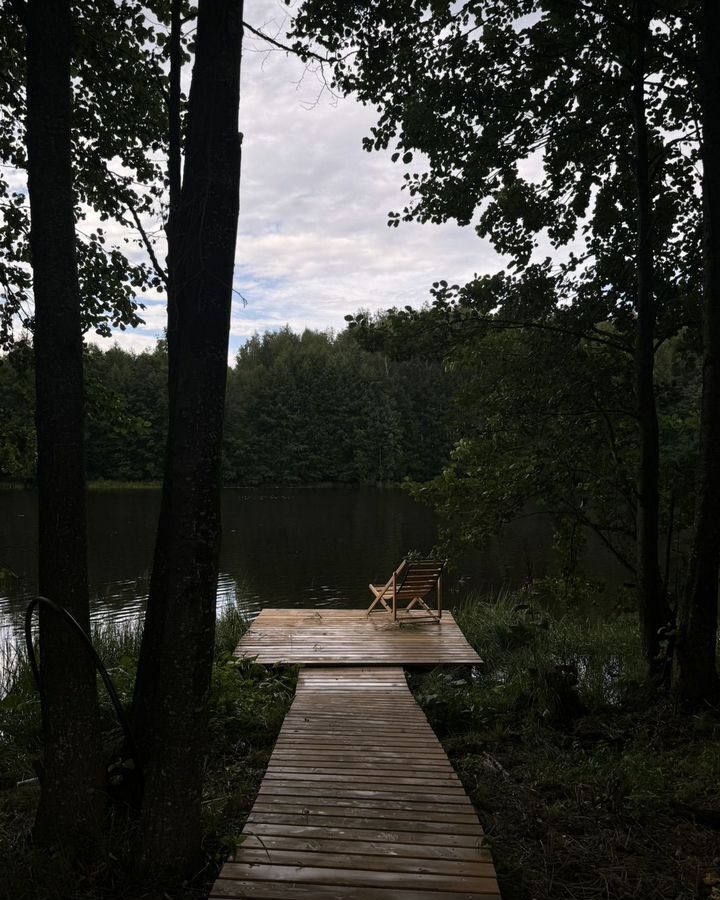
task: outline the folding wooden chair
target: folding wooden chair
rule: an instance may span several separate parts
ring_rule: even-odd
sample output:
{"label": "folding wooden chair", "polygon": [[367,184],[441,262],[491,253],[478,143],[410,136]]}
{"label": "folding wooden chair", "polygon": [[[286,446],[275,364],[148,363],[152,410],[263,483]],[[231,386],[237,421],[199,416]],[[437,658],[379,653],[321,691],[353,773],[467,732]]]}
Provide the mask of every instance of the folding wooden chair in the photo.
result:
{"label": "folding wooden chair", "polygon": [[[404,559],[385,585],[368,585],[374,597],[368,611],[368,616],[379,604],[392,614],[393,621],[421,621],[428,620],[440,623],[442,615],[442,573],[447,561],[433,560],[410,560]],[[434,610],[428,600],[434,590],[436,595],[436,602]],[[425,612],[418,616],[417,612]]]}

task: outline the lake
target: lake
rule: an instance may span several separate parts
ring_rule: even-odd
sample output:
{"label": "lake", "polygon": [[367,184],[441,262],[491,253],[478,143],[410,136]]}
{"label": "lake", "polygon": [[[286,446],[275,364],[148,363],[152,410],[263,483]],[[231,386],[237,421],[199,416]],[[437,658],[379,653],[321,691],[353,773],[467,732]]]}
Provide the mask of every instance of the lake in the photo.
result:
{"label": "lake", "polygon": [[[218,593],[218,607],[237,602],[251,617],[264,606],[361,608],[369,603],[368,582],[385,582],[407,550],[429,551],[438,538],[434,513],[411,499],[401,488],[343,487],[318,488],[290,487],[228,488],[223,491],[223,545]],[[146,599],[160,496],[158,488],[112,488],[90,490],[88,497],[89,571],[92,619],[120,621],[137,618]],[[485,592],[522,584],[530,571],[536,579],[552,572],[552,530],[547,519],[535,515],[512,524],[483,551],[461,561],[448,578],[447,604],[452,605],[467,589]],[[36,494],[32,491],[4,490],[0,492],[0,570],[7,570],[0,584],[0,629],[6,633],[18,629],[26,603],[36,590],[37,526]],[[585,567],[592,578],[614,572],[601,548],[591,545]]]}

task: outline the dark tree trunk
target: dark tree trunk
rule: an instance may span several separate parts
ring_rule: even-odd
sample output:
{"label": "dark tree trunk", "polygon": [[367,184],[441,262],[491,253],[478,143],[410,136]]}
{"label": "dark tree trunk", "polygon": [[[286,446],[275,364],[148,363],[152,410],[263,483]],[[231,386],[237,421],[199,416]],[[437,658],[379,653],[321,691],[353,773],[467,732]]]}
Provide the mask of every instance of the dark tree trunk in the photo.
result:
{"label": "dark tree trunk", "polygon": [[644,91],[646,44],[649,28],[649,17],[645,0],[636,0],[634,21],[633,82],[630,100],[633,118],[635,151],[634,160],[637,201],[637,273],[636,292],[637,326],[635,350],[635,379],[640,441],[640,454],[637,485],[636,528],[637,538],[637,594],[643,651],[651,673],[657,668],[659,649],[658,629],[666,620],[659,557],[659,432],[654,383],[654,347],[656,314],[654,295],[653,212],[649,167],[648,133]]}
{"label": "dark tree trunk", "polygon": [[720,684],[716,667],[718,615],[718,574],[720,554],[720,6],[716,0],[703,0],[703,13],[701,78],[703,181],[703,247],[704,269],[703,302],[703,329],[704,349],[699,471],[694,536],[685,591],[679,609],[674,678],[676,688],[683,699],[693,704],[708,700],[716,703],[720,694]]}
{"label": "dark tree trunk", "polygon": [[167,458],[151,586],[135,694],[136,722],[140,725],[146,777],[141,826],[139,867],[143,873],[174,879],[196,870],[200,847],[200,808],[207,725],[207,705],[213,654],[216,592],[221,531],[220,511],[221,451],[234,259],[239,202],[239,161],[238,116],[243,0],[200,0],[194,65],[189,102],[188,129],[181,197],[172,230],[174,245],[169,255],[176,313],[176,328],[169,332],[170,375],[170,413]]}
{"label": "dark tree trunk", "polygon": [[[167,329],[168,343],[174,342],[174,336],[177,325],[177,312],[175,300],[175,289],[173,280],[175,267],[172,257],[175,250],[175,241],[173,230],[179,211],[181,196],[182,137],[181,120],[182,35],[181,30],[181,12],[182,0],[172,0],[169,63],[168,124],[168,163],[169,209],[167,222],[165,228],[168,248],[167,261],[167,302],[168,322]],[[172,367],[175,363],[175,354],[169,360],[169,382],[173,381]]]}
{"label": "dark tree trunk", "polygon": [[[39,509],[39,591],[67,608],[85,629],[90,629],[87,578],[83,430],[83,364],[79,290],[75,251],[75,225],[71,159],[71,17],[69,0],[32,0],[23,8],[27,35],[27,143],[35,317],[34,346],[35,350]],[[37,841],[89,847],[95,837],[104,805],[95,671],[88,654],[74,633],[52,611],[42,608],[40,615],[40,638],[44,751],[44,774],[35,831]]]}

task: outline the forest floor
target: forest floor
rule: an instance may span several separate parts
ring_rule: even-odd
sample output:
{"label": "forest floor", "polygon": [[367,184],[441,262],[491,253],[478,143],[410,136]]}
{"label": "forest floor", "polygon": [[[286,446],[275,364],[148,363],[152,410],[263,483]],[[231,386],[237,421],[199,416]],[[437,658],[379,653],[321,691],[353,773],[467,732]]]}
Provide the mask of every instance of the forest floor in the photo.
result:
{"label": "forest floor", "polygon": [[[515,595],[488,602],[468,602],[457,614],[467,637],[485,661],[480,669],[439,670],[410,677],[411,687],[454,764],[481,818],[494,854],[504,900],[691,900],[720,900],[720,716],[715,709],[691,716],[678,712],[667,696],[643,683],[632,616],[618,614],[603,623],[574,611],[549,617],[530,595]],[[118,802],[108,816],[106,864],[87,871],[72,870],[60,856],[31,850],[30,833],[37,797],[37,783],[17,784],[34,776],[33,760],[40,756],[39,706],[32,681],[20,657],[0,708],[0,900],[197,900],[205,896],[222,860],[236,845],[294,692],[295,669],[269,669],[232,659],[231,652],[246,624],[232,612],[219,625],[210,717],[210,746],[203,809],[205,869],[181,891],[146,891],[128,881],[126,861],[131,850],[135,824]],[[139,641],[138,629],[103,631],[95,640],[125,703],[130,701]],[[117,744],[121,735],[108,703],[103,699],[107,747]]]}
{"label": "forest floor", "polygon": [[696,898],[720,899],[720,711],[711,709],[689,716],[675,709],[669,696],[643,682],[634,616],[618,614],[609,621],[593,621],[572,612],[551,619],[523,595],[467,605],[459,614],[460,625],[486,664],[477,676],[439,671],[411,678],[414,693],[440,738],[478,812],[493,851],[504,900],[690,900]]}
{"label": "forest floor", "polygon": [[[208,729],[210,752],[206,765],[203,805],[203,848],[207,864],[181,891],[139,886],[128,877],[128,861],[132,855],[137,820],[128,815],[121,788],[109,810],[106,825],[106,852],[104,864],[86,869],[70,866],[60,853],[33,850],[30,839],[39,789],[36,781],[17,785],[35,776],[34,763],[41,755],[39,703],[29,670],[22,656],[11,652],[0,653],[13,668],[0,681],[0,900],[198,900],[205,897],[223,861],[237,844],[246,819],[252,807],[276,739],[294,695],[297,672],[296,668],[271,669],[233,658],[231,653],[248,624],[237,611],[230,609],[218,623]],[[114,628],[95,633],[94,643],[109,672],[124,706],[131,700],[141,634],[137,627]],[[108,760],[112,759],[123,738],[110,704],[100,685],[105,744]]]}

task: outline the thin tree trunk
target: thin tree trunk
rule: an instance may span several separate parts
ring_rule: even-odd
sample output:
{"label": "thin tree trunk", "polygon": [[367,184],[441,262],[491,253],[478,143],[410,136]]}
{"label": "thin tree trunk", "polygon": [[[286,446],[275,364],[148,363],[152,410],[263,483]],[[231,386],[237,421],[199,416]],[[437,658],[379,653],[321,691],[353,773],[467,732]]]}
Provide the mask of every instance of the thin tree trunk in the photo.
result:
{"label": "thin tree trunk", "polygon": [[[165,280],[167,295],[167,342],[168,348],[177,346],[178,312],[175,291],[175,281],[177,274],[175,263],[179,250],[176,244],[176,224],[180,209],[182,184],[182,173],[181,82],[182,66],[181,0],[172,0],[169,49],[168,122],[168,164],[167,171],[169,191],[169,206],[165,229],[167,244],[167,276]],[[133,706],[134,730],[138,737],[138,747],[142,749],[148,729],[147,715],[153,715],[143,703],[136,702]],[[146,658],[152,660],[160,648],[154,644],[162,639],[159,628],[148,628],[146,623],[142,647]],[[168,417],[172,417],[176,379],[175,372],[177,361],[177,353],[168,351]],[[168,467],[168,444],[166,448],[165,469]]]}
{"label": "thin tree trunk", "polygon": [[200,807],[207,727],[207,706],[213,655],[216,592],[221,531],[220,511],[221,451],[234,259],[239,202],[240,149],[237,130],[242,29],[242,0],[199,0],[195,62],[189,99],[188,128],[183,183],[177,217],[171,229],[176,246],[170,256],[178,325],[168,336],[171,361],[170,410],[167,458],[152,578],[135,694],[136,720],[142,723],[146,780],[140,835],[139,868],[143,874],[176,879],[196,870],[200,848]]}
{"label": "thin tree trunk", "polygon": [[635,350],[635,379],[640,437],[640,455],[637,485],[636,527],[637,533],[637,595],[643,652],[651,672],[656,670],[659,651],[658,629],[666,621],[659,558],[659,434],[654,382],[654,346],[656,313],[654,295],[654,257],[652,240],[653,216],[649,169],[648,134],[644,91],[646,44],[649,28],[649,17],[645,0],[636,0],[634,20],[634,65],[632,90],[630,100],[633,118],[635,151],[635,176],[637,196],[637,273],[636,292],[637,326]]}
{"label": "thin tree trunk", "polygon": [[[79,290],[75,249],[75,224],[71,158],[71,16],[69,0],[30,0],[23,10],[27,36],[27,139],[35,325],[34,331],[39,508],[39,591],[67,608],[84,628],[90,629],[87,579],[83,426],[83,369]],[[34,836],[42,843],[60,843],[86,849],[94,843],[104,804],[95,670],[83,644],[57,615],[43,607],[40,614],[40,637],[44,755],[44,773]]]}
{"label": "thin tree trunk", "polygon": [[675,656],[674,684],[681,697],[692,704],[718,700],[720,689],[716,663],[718,618],[718,574],[720,559],[720,6],[716,0],[703,0],[701,91],[703,139],[703,247],[704,269],[703,304],[704,353],[700,440],[700,454],[694,536],[685,591],[680,603]]}
{"label": "thin tree trunk", "polygon": [[[172,342],[177,325],[177,313],[175,295],[173,255],[176,251],[173,229],[177,219],[181,198],[182,135],[181,130],[181,87],[182,65],[181,0],[172,0],[171,7],[170,58],[168,116],[169,120],[168,151],[169,210],[166,226],[166,233],[168,250],[167,259],[168,275],[167,284],[168,304],[168,323],[167,328],[168,342]],[[173,381],[171,366],[175,365],[172,357],[169,361],[169,382]]]}

